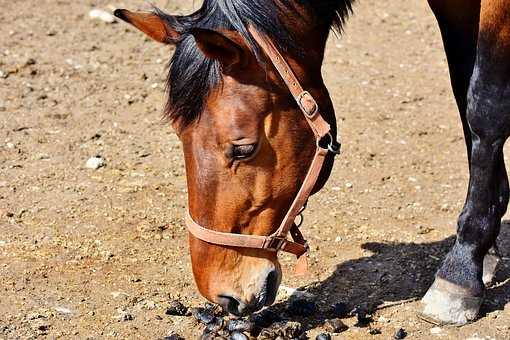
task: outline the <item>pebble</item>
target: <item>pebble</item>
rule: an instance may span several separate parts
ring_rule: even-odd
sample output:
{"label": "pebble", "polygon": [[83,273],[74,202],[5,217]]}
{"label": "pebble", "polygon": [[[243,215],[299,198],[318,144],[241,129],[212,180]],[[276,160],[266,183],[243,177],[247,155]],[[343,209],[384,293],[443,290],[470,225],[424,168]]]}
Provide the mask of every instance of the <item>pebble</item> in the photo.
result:
{"label": "pebble", "polygon": [[134,320],[134,316],[129,313],[125,311],[119,311],[119,313],[115,318],[119,321],[129,321]]}
{"label": "pebble", "polygon": [[340,333],[347,330],[348,326],[339,319],[335,318],[336,319],[330,319],[326,320],[324,327],[325,330],[331,333]]}
{"label": "pebble", "polygon": [[61,314],[68,315],[69,315],[73,313],[70,309],[63,307],[55,307],[55,311],[56,311]]}
{"label": "pebble", "polygon": [[399,339],[403,339],[407,336],[407,332],[404,329],[400,328],[396,331],[396,332],[394,336],[394,339],[401,340]]}
{"label": "pebble", "polygon": [[369,334],[374,335],[378,335],[382,333],[380,329],[376,328],[372,328],[369,330]]}
{"label": "pebble", "polygon": [[112,292],[110,293],[114,299],[121,298],[127,298],[129,295],[127,293],[121,292]]}
{"label": "pebble", "polygon": [[106,165],[105,160],[101,157],[99,156],[95,156],[88,159],[85,165],[87,169],[93,169],[95,170],[100,168]]}
{"label": "pebble", "polygon": [[430,333],[433,334],[440,334],[442,331],[443,330],[439,327],[434,327],[430,329]]}
{"label": "pebble", "polygon": [[229,339],[232,340],[246,340],[250,339],[243,333],[239,332],[234,332],[230,335]]}
{"label": "pebble", "polygon": [[188,315],[188,308],[185,306],[180,302],[176,300],[173,300],[169,302],[169,307],[166,309],[165,313],[166,315],[179,316],[183,316]]}
{"label": "pebble", "polygon": [[338,302],[331,306],[329,313],[332,317],[337,318],[344,318],[348,316],[349,314],[349,310],[348,305],[342,302]]}
{"label": "pebble", "polygon": [[317,311],[317,306],[315,302],[304,299],[296,299],[292,301],[291,301],[288,307],[288,310],[291,315],[304,316],[310,316],[316,313]]}
{"label": "pebble", "polygon": [[97,19],[107,23],[112,23],[116,22],[116,18],[110,13],[100,9],[95,8],[89,11],[89,17],[92,19]]}
{"label": "pebble", "polygon": [[316,340],[331,340],[331,335],[328,333],[322,333],[316,336]]}

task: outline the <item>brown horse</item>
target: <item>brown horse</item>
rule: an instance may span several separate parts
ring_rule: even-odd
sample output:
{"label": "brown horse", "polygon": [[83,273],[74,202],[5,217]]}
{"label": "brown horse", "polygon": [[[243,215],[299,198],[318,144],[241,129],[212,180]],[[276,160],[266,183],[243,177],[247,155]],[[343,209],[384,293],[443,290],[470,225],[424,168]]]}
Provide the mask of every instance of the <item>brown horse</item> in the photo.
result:
{"label": "brown horse", "polygon": [[[306,120],[272,62],[256,42],[249,28],[253,28],[270,38],[290,65],[302,86],[313,95],[332,130],[332,138],[336,138],[335,117],[330,97],[321,77],[321,67],[327,38],[332,27],[340,28],[351,9],[352,0],[205,0],[201,8],[190,16],[172,16],[156,10],[152,13],[135,13],[119,9],[115,14],[160,42],[175,45],[176,49],[170,65],[166,112],[184,146],[191,218],[198,224],[215,231],[249,235],[271,235],[284,217],[300,188],[316,149],[315,140]],[[451,73],[452,84],[463,122],[470,163],[471,180],[465,207],[460,217],[457,242],[446,258],[424,300],[424,315],[444,322],[462,324],[475,319],[485,290],[482,278],[489,279],[494,271],[498,256],[488,253],[491,248],[495,250],[495,242],[508,201],[508,184],[502,152],[503,143],[510,134],[510,45],[510,0],[428,0],[440,24]],[[194,277],[201,293],[233,314],[247,314],[273,302],[282,275],[275,251],[223,246],[201,240],[190,234],[190,247]],[[313,191],[321,190],[330,173],[334,157],[329,154]]]}

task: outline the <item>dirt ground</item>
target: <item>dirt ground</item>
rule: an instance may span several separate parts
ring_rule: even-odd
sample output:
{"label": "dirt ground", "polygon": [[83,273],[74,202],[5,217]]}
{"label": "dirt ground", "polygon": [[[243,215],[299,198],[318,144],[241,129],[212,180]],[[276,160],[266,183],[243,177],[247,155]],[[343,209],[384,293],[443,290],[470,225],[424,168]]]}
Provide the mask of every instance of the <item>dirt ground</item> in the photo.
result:
{"label": "dirt ground", "polygon": [[[168,316],[164,313],[170,299],[179,299],[191,307],[204,302],[197,292],[191,274],[186,233],[182,218],[187,200],[181,145],[169,126],[161,122],[164,93],[165,66],[172,50],[154,43],[123,23],[109,24],[87,17],[92,6],[110,10],[114,7],[144,8],[144,1],[0,0],[0,245],[0,335],[1,339],[54,338],[162,338],[173,331],[193,340],[203,330],[192,318]],[[435,271],[454,238],[456,218],[464,200],[468,178],[462,133],[449,83],[447,68],[438,29],[425,1],[392,0],[388,1],[362,0],[355,7],[355,13],[341,38],[331,37],[323,70],[336,108],[344,148],[326,188],[310,201],[303,230],[312,245],[312,278],[296,280],[291,274],[291,257],[282,256],[285,272],[284,287],[307,287],[321,308],[342,300],[352,306],[365,303],[378,307],[371,328],[381,329],[382,335],[369,335],[369,328],[354,327],[354,318],[343,320],[351,327],[334,339],[390,339],[398,328],[405,328],[409,339],[510,339],[510,285],[504,280],[510,277],[510,230],[505,224],[499,241],[505,258],[495,280],[500,283],[488,291],[479,321],[461,328],[437,327],[417,319],[418,301],[431,283]],[[189,13],[200,1],[168,0],[153,2],[173,13]],[[301,319],[311,338],[323,330],[323,318]],[[85,168],[85,161],[96,154],[105,158],[106,166],[96,171]],[[286,305],[284,293],[275,308]]]}

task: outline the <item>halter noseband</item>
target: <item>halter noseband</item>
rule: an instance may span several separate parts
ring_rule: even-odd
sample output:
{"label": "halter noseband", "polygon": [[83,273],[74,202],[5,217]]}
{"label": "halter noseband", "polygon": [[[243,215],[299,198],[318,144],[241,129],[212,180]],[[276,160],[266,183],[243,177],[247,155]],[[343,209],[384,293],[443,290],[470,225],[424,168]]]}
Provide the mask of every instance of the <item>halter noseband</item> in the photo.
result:
{"label": "halter noseband", "polygon": [[[307,257],[308,245],[298,227],[294,222],[296,218],[302,211],[315,185],[323,165],[326,155],[330,152],[335,155],[340,153],[340,146],[331,135],[331,127],[320,114],[318,104],[310,93],[304,90],[291,68],[278,50],[269,38],[250,26],[249,30],[255,40],[271,61],[295,99],[315,136],[317,146],[315,154],[307,174],[301,187],[279,227],[274,233],[268,236],[250,235],[220,232],[205,228],[195,222],[188,211],[186,215],[186,224],[189,231],[192,235],[201,240],[215,245],[245,248],[262,249],[275,252],[282,251],[294,254],[298,259],[296,266],[296,274],[304,274],[307,270]],[[329,139],[326,147],[321,143],[325,138]],[[293,241],[288,240],[287,236],[290,231]]]}

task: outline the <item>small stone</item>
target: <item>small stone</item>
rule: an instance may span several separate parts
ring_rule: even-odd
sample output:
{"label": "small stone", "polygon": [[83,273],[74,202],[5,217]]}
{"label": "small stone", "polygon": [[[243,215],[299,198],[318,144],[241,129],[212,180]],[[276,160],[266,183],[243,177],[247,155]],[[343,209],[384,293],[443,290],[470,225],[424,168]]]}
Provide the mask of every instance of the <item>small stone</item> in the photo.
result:
{"label": "small stone", "polygon": [[121,292],[111,292],[111,294],[114,299],[123,298],[127,298],[129,295],[127,293]]}
{"label": "small stone", "polygon": [[391,320],[383,316],[380,316],[377,320],[377,322],[382,323],[389,323]]}
{"label": "small stone", "polygon": [[348,316],[349,314],[349,310],[348,305],[342,302],[338,302],[331,306],[329,313],[333,318],[344,318]]}
{"label": "small stone", "polygon": [[304,299],[296,299],[292,301],[291,301],[288,307],[288,310],[291,315],[304,316],[310,316],[316,313],[317,311],[317,306],[315,302]]}
{"label": "small stone", "polygon": [[38,62],[33,58],[28,58],[25,63],[25,65],[29,66],[30,65],[34,65]]}
{"label": "small stone", "polygon": [[179,316],[184,316],[188,314],[188,308],[186,307],[180,302],[176,300],[173,300],[169,302],[169,306],[166,310],[165,313],[166,315]]}
{"label": "small stone", "polygon": [[348,181],[345,185],[347,189],[348,188],[349,189],[353,187],[353,184],[349,182]]}
{"label": "small stone", "polygon": [[430,333],[433,334],[440,334],[442,331],[443,330],[439,327],[434,327],[430,329]]}
{"label": "small stone", "polygon": [[244,333],[238,332],[233,332],[230,336],[229,340],[247,340],[249,339]]}
{"label": "small stone", "polygon": [[340,333],[348,329],[348,326],[343,323],[340,319],[336,318],[334,319],[330,319],[326,320],[324,327],[325,330],[331,333]]}
{"label": "small stone", "polygon": [[191,313],[195,319],[202,323],[207,325],[213,321],[215,317],[211,311],[212,310],[201,308],[203,307],[200,307],[196,308],[192,308]]}
{"label": "small stone", "polygon": [[121,310],[117,316],[115,318],[119,321],[123,322],[124,321],[129,321],[134,320],[134,316],[127,312]]}
{"label": "small stone", "polygon": [[152,310],[156,308],[156,304],[155,302],[150,300],[147,300],[143,302],[142,305],[143,308],[148,310]]}
{"label": "small stone", "polygon": [[92,19],[97,19],[107,23],[112,23],[116,22],[116,18],[110,13],[100,9],[93,9],[89,11],[89,17]]}
{"label": "small stone", "polygon": [[394,336],[394,339],[401,340],[399,339],[403,339],[407,336],[407,332],[404,329],[400,328],[396,331],[396,332]]}
{"label": "small stone", "polygon": [[55,309],[58,313],[66,315],[69,315],[73,313],[70,309],[63,307],[55,307]]}
{"label": "small stone", "polygon": [[382,333],[380,329],[376,328],[372,328],[369,330],[369,334],[374,335],[378,335]]}
{"label": "small stone", "polygon": [[331,335],[328,333],[322,333],[316,336],[316,340],[331,340]]}
{"label": "small stone", "polygon": [[85,165],[87,169],[92,169],[96,170],[106,165],[105,160],[100,156],[96,156],[88,159]]}

